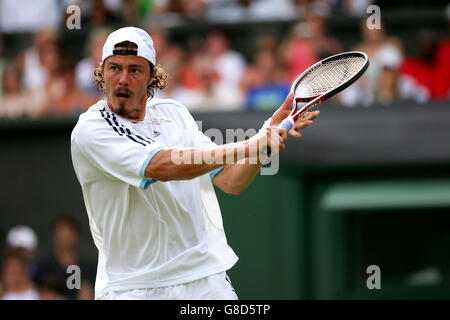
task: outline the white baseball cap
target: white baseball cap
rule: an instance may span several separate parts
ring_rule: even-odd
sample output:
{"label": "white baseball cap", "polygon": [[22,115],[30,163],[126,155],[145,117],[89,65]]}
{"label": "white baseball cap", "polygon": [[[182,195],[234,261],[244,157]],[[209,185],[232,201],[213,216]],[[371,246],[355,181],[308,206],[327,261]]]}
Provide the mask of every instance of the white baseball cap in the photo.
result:
{"label": "white baseball cap", "polygon": [[20,225],[13,228],[8,232],[7,237],[7,242],[10,247],[22,247],[31,250],[35,250],[37,246],[38,242],[36,234],[33,229],[24,225]]}
{"label": "white baseball cap", "polygon": [[114,48],[117,44],[125,41],[129,41],[137,45],[137,55],[146,59],[154,66],[156,65],[156,52],[153,44],[153,40],[147,32],[139,28],[133,27],[124,27],[113,32],[109,35],[103,47],[102,58],[103,63],[107,58],[115,54],[114,52]]}

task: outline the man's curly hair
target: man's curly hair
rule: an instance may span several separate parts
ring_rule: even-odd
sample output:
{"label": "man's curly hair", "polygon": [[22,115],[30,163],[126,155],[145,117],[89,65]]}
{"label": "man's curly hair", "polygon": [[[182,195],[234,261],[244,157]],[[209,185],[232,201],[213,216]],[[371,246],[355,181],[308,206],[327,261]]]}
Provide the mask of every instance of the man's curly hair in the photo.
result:
{"label": "man's curly hair", "polygon": [[[163,68],[159,65],[154,66],[149,61],[151,75],[153,76],[153,80],[151,84],[148,85],[147,90],[147,99],[153,98],[154,94],[154,88],[162,90],[166,87],[166,83],[168,75]],[[95,77],[95,81],[97,85],[98,90],[104,92],[103,66],[103,62],[99,62],[99,63],[94,73]],[[117,44],[116,46],[125,47],[129,49],[135,49],[138,47],[133,43],[127,41],[122,43]]]}

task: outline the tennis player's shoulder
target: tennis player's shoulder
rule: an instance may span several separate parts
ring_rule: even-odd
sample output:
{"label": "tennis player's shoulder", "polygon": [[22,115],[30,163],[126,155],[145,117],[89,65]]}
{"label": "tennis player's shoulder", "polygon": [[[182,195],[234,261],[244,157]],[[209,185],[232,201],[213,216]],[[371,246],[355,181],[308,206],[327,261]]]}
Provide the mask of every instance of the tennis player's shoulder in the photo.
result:
{"label": "tennis player's shoulder", "polygon": [[147,101],[147,107],[154,107],[160,109],[165,109],[169,108],[170,111],[175,112],[182,112],[180,113],[188,112],[188,109],[180,102],[176,100],[172,99],[159,99],[153,98],[153,99]]}
{"label": "tennis player's shoulder", "polygon": [[104,100],[100,100],[89,108],[83,113],[80,115],[78,120],[72,132],[72,138],[75,136],[83,136],[87,134],[96,128],[107,125],[104,119],[104,114],[101,113],[105,111],[106,102]]}
{"label": "tennis player's shoulder", "polygon": [[96,103],[90,107],[83,113],[80,116],[78,122],[86,122],[84,121],[91,122],[97,120],[101,120],[103,119],[105,115],[101,113],[109,112],[106,108],[106,102],[105,100],[101,100]]}

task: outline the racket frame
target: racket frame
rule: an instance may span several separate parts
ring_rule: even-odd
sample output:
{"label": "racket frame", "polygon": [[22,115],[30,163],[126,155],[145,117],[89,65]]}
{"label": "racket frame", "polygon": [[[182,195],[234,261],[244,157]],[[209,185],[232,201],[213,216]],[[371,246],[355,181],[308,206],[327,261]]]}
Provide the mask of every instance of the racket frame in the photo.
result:
{"label": "racket frame", "polygon": [[[296,120],[308,110],[317,105],[348,87],[361,77],[362,74],[366,71],[369,66],[369,61],[368,56],[364,52],[356,51],[350,51],[348,52],[340,53],[326,58],[312,65],[296,78],[291,87],[291,92],[295,93],[295,89],[300,81],[313,70],[319,67],[330,60],[333,60],[340,56],[348,56],[355,55],[365,57],[365,65],[354,75],[335,88],[331,89],[320,95],[309,97],[302,97],[294,96],[294,106],[290,114],[282,123],[279,127],[284,127],[288,132]],[[305,105],[298,110],[298,102],[309,102]]]}

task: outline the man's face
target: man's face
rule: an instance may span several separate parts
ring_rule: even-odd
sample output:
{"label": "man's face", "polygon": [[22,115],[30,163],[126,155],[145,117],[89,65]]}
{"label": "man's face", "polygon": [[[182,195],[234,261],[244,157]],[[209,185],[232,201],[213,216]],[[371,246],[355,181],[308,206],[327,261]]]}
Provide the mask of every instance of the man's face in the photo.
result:
{"label": "man's face", "polygon": [[[141,118],[144,113],[147,97],[147,86],[151,83],[152,79],[149,62],[144,58],[132,55],[113,55],[105,60],[103,68],[104,82],[104,88],[108,104],[112,111],[126,118],[135,119]],[[123,49],[119,47],[115,49]]]}

